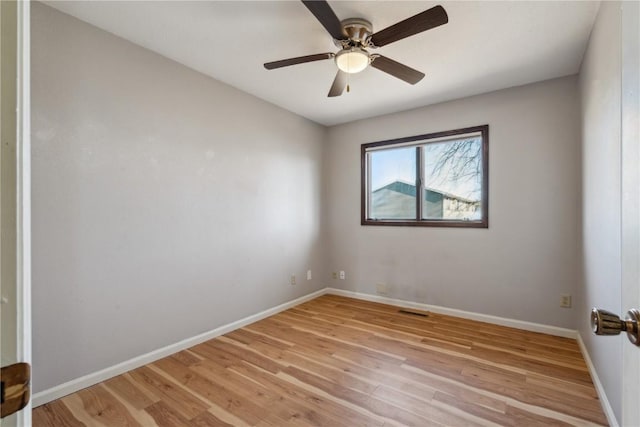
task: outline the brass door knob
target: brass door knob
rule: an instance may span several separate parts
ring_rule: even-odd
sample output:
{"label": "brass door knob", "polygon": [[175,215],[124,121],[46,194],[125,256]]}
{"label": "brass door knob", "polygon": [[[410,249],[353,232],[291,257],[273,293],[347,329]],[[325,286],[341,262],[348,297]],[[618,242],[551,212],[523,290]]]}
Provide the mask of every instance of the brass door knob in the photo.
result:
{"label": "brass door knob", "polygon": [[626,318],[623,320],[615,314],[605,310],[593,308],[591,312],[591,324],[593,332],[597,335],[617,335],[626,330],[629,340],[635,345],[640,346],[640,333],[639,329],[640,321],[640,311],[636,309],[630,309],[627,314]]}

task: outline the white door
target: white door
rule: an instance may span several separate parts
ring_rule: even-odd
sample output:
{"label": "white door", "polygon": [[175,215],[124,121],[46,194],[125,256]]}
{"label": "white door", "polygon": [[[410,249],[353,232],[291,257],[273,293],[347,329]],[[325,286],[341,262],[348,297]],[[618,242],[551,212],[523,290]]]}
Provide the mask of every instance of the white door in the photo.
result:
{"label": "white door", "polygon": [[[1,175],[0,184],[0,241],[0,277],[0,313],[2,324],[0,354],[2,367],[20,362],[31,364],[30,287],[30,203],[29,84],[29,2],[0,1],[0,39],[1,47],[0,68],[1,94],[0,124],[1,130],[0,171]],[[0,420],[1,427],[31,426],[31,403],[23,409]],[[2,380],[6,385],[7,376],[5,371]]]}
{"label": "white door", "polygon": [[[640,95],[640,2],[622,2],[622,119],[621,123],[622,147],[622,297],[623,318],[629,308],[640,309]],[[625,342],[623,346],[623,401],[622,426],[640,426],[640,348]]]}

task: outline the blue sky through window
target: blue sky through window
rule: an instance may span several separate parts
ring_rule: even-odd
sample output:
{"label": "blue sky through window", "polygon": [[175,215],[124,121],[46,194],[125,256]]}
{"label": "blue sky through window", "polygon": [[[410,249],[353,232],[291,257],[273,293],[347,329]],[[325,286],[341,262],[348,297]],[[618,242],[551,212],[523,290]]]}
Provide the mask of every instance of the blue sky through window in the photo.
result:
{"label": "blue sky through window", "polygon": [[400,181],[415,184],[416,168],[416,147],[404,147],[386,150],[376,151],[371,153],[371,177],[372,183],[370,188],[374,191],[384,186],[396,181]]}
{"label": "blue sky through window", "polygon": [[[425,157],[424,162],[425,172],[424,170],[425,187],[467,199],[480,200],[482,184],[481,158],[480,158],[482,142],[480,137],[461,140],[431,143],[424,146]],[[416,146],[395,148],[371,152],[371,189],[374,191],[396,181],[401,181],[415,185],[416,167]],[[452,147],[453,142],[465,141],[465,150],[458,150],[451,153],[446,151]],[[435,167],[446,155],[450,156],[450,161],[445,163],[438,172]]]}

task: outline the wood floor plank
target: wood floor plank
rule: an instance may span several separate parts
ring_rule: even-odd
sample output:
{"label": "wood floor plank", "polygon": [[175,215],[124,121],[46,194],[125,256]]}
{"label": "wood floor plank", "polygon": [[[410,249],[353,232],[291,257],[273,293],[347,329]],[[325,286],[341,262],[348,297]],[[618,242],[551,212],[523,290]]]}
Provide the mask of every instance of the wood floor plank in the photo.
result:
{"label": "wood floor plank", "polygon": [[447,406],[459,408],[462,411],[471,414],[488,421],[493,422],[499,425],[508,426],[515,426],[514,422],[506,413],[507,406],[505,405],[504,410],[501,411],[492,409],[475,403],[466,399],[454,396],[439,391],[435,393],[433,400],[437,402],[441,402]]}
{"label": "wood floor plank", "polygon": [[133,406],[131,402],[124,398],[116,392],[105,383],[102,383],[102,385],[106,390],[110,392],[112,396],[116,399],[123,405],[125,410],[142,426],[153,426],[155,423],[153,419],[144,409],[140,409]]}
{"label": "wood floor plank", "polygon": [[149,406],[144,410],[155,420],[157,427],[184,427],[190,425],[190,421],[172,409],[162,401],[160,401]]}
{"label": "wood floor plank", "polygon": [[230,426],[289,427],[326,426],[330,427],[383,426],[596,426],[608,424],[576,340],[526,331],[434,313],[423,317],[401,314],[399,307],[333,295],[325,295],[188,349],[34,409],[33,422],[34,427],[65,426],[167,426],[226,427]]}
{"label": "wood floor plank", "polygon": [[191,424],[195,427],[233,427],[233,424],[230,424],[218,418],[214,415],[209,412],[205,412],[191,420]]}
{"label": "wood floor plank", "polygon": [[509,416],[515,426],[519,426],[546,427],[565,427],[571,425],[560,420],[550,418],[527,412],[517,408],[512,407],[508,407],[506,414]]}
{"label": "wood floor plank", "polygon": [[[405,376],[399,376],[393,375],[397,372],[384,366],[379,366],[369,367],[343,359],[327,356],[321,353],[310,351],[306,349],[294,347],[287,352],[313,361],[323,366],[331,367],[342,373],[344,379],[347,385],[353,387],[354,383],[349,382],[350,378],[378,385],[384,384],[402,391],[407,391],[417,396],[432,395],[435,393],[435,389],[425,382],[420,383],[413,381],[414,374],[403,372]],[[398,371],[402,372],[400,368]]]}
{"label": "wood floor plank", "polygon": [[458,426],[469,425],[476,425],[473,421],[449,412],[431,404],[435,394],[418,396],[402,392],[386,386],[381,386],[372,394],[379,399],[392,404],[397,407],[405,409],[426,419],[432,424],[443,425],[454,425]]}
{"label": "wood floor plank", "polygon": [[172,355],[173,358],[179,361],[183,364],[187,366],[191,366],[197,363],[202,360],[202,359],[198,357],[194,353],[187,351],[182,351]]}
{"label": "wood floor plank", "polygon": [[319,412],[327,414],[332,418],[336,418],[335,425],[349,425],[353,426],[368,425],[382,425],[384,421],[379,422],[376,418],[371,419],[362,413],[367,411],[361,408],[354,408],[349,405],[342,405],[338,398],[329,399],[321,393],[311,390],[311,387],[307,385],[303,386],[295,382],[288,381],[279,376],[275,376],[265,371],[262,371],[248,364],[243,364],[230,368],[241,374],[260,382],[263,385],[278,391],[287,402],[291,401],[313,409]]}
{"label": "wood floor plank", "polygon": [[[460,392],[465,393],[470,393],[475,398],[470,401],[474,401],[478,396],[483,398],[501,402],[501,406],[508,405],[520,410],[564,421],[574,425],[586,426],[589,425],[607,425],[604,415],[600,410],[603,418],[603,422],[592,422],[580,417],[573,417],[572,415],[562,412],[562,407],[559,412],[546,406],[550,406],[547,399],[543,405],[537,405],[535,401],[531,403],[521,391],[516,390],[511,393],[500,394],[492,390],[485,389],[475,384],[469,384],[458,378],[449,378],[439,377],[430,373],[408,365],[404,365],[403,368],[410,372],[421,381],[428,381],[436,385],[439,390],[444,390],[448,385],[451,389],[453,394]],[[591,408],[600,407],[597,399],[591,402]],[[560,400],[559,404],[562,406],[567,403]]]}
{"label": "wood floor plank", "polygon": [[380,384],[378,380],[372,379],[364,380],[331,366],[317,362],[293,352],[287,351],[282,352],[281,360],[291,366],[310,372],[316,373],[340,386],[359,391],[371,395]]}
{"label": "wood floor plank", "polygon": [[374,396],[348,389],[332,382],[318,375],[311,374],[294,367],[290,367],[284,370],[284,373],[302,382],[348,402],[362,407],[375,414],[409,426],[419,426],[427,424],[428,420],[422,417],[404,409],[382,400]]}
{"label": "wood floor plank", "polygon": [[90,415],[95,422],[91,424],[116,425],[138,427],[143,427],[111,393],[110,394],[101,383],[97,385],[77,392],[83,403],[85,412]]}
{"label": "wood floor plank", "polygon": [[249,345],[253,343],[262,342],[276,348],[281,349],[285,349],[290,348],[294,344],[279,340],[275,339],[265,335],[252,332],[245,329],[239,329],[224,335],[226,337],[243,343]]}
{"label": "wood floor plank", "polygon": [[597,393],[592,384],[577,384],[574,382],[559,379],[549,375],[533,373],[528,373],[526,380],[527,383],[536,385],[542,387],[553,388],[569,394],[584,397],[588,399],[597,399],[598,397]]}
{"label": "wood floor plank", "polygon": [[150,389],[154,392],[160,394],[162,397],[161,401],[187,419],[190,419],[200,414],[208,409],[207,404],[200,399],[187,392],[169,381],[165,378],[158,374],[149,367],[145,366],[129,372],[133,379],[142,387]]}
{"label": "wood floor plank", "polygon": [[112,390],[130,403],[134,407],[138,409],[143,409],[161,400],[160,398],[153,394],[146,391],[135,383],[128,374],[124,374],[105,381],[105,384]]}
{"label": "wood floor plank", "polygon": [[[160,370],[168,369],[165,371],[167,376],[180,383],[187,389],[191,390],[230,413],[241,419],[250,425],[255,425],[268,411],[264,408],[259,406],[249,399],[229,389],[218,382],[213,381],[188,368],[180,370],[175,366],[169,369],[167,363],[160,361],[154,363],[154,366],[158,366]],[[200,411],[194,417],[205,411]]]}
{"label": "wood floor plank", "polygon": [[236,363],[241,360],[246,361],[260,368],[272,373],[276,373],[280,371],[283,366],[278,363],[256,352],[244,349],[225,341],[219,340],[213,340],[206,343],[205,344],[221,352],[230,354],[236,358],[231,359]]}
{"label": "wood floor plank", "polygon": [[34,426],[57,426],[80,427],[84,427],[87,425],[76,418],[68,406],[61,400],[56,400],[34,410],[32,421]]}

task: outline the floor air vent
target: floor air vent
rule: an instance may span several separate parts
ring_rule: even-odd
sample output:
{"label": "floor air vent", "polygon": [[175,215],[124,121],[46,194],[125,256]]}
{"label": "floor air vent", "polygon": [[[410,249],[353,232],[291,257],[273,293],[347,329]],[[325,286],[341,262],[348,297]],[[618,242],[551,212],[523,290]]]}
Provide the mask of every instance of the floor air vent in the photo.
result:
{"label": "floor air vent", "polygon": [[399,308],[398,313],[422,317],[428,317],[429,313],[428,312],[414,311],[416,310],[406,309],[400,309]]}

